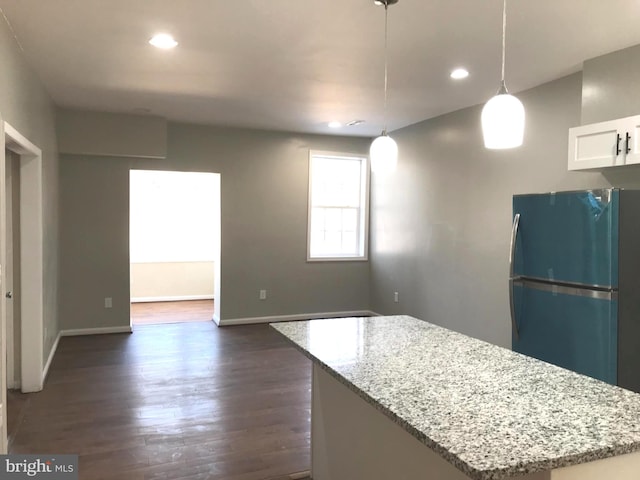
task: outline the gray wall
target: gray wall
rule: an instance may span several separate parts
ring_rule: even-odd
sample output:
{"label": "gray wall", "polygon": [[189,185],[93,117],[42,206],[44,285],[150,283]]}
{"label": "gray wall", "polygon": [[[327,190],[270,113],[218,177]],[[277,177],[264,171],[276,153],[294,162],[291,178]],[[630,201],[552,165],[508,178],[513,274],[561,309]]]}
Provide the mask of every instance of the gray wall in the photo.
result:
{"label": "gray wall", "polygon": [[640,45],[638,45],[585,61],[583,67],[583,97],[581,118],[582,124],[587,124],[610,120],[640,114],[640,97],[638,93],[638,86],[640,82]]}
{"label": "gray wall", "polygon": [[[62,154],[60,170],[61,192],[61,329],[122,326],[129,324],[129,295],[128,222],[129,168],[213,172],[221,174],[222,243],[221,316],[223,320],[262,316],[369,309],[369,266],[367,262],[306,263],[308,149],[315,149],[344,152],[367,153],[369,139],[290,134],[178,124],[169,124],[167,158],[159,160]],[[259,289],[268,289],[268,300],[258,301]],[[113,296],[113,309],[104,309],[104,299]],[[60,121],[64,121],[65,111],[59,111]]]}
{"label": "gray wall", "polygon": [[43,151],[44,253],[44,344],[43,360],[46,361],[58,331],[58,161],[57,146],[55,130],[55,110],[53,104],[38,78],[24,60],[18,47],[5,22],[0,20],[0,116]]}
{"label": "gray wall", "polygon": [[[372,309],[381,314],[404,313],[504,346],[510,346],[510,327],[507,286],[509,241],[511,222],[511,196],[518,193],[554,191],[613,185],[640,188],[640,167],[634,166],[604,172],[567,172],[568,128],[580,124],[582,81],[579,73],[518,94],[525,106],[527,118],[525,142],[521,148],[504,151],[490,151],[483,147],[480,126],[481,106],[465,109],[394,132],[400,151],[398,170],[393,176],[373,179],[372,196],[371,289]],[[393,303],[393,291],[399,291],[400,303]]]}

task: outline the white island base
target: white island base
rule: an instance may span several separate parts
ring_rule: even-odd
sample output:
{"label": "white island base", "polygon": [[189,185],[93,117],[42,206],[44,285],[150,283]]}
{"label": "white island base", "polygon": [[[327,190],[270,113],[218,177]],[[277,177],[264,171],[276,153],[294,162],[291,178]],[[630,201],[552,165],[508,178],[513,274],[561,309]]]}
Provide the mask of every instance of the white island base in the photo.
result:
{"label": "white island base", "polygon": [[[314,363],[313,368],[312,409],[312,479],[317,480],[459,480],[498,478],[508,480],[638,480],[640,476],[640,452],[613,457],[556,469],[512,477],[491,476],[487,471],[468,476],[445,460],[389,418]],[[517,457],[519,451],[512,454]]]}

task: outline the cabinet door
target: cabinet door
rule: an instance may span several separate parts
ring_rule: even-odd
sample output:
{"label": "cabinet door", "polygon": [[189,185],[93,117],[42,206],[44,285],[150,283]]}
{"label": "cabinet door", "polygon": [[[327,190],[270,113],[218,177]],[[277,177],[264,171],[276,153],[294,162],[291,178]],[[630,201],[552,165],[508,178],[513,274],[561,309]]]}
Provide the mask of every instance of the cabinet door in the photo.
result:
{"label": "cabinet door", "polygon": [[622,150],[622,154],[626,156],[624,164],[640,164],[640,115],[622,119],[625,123],[624,127],[620,130],[625,129],[621,133],[622,139],[621,146]]}
{"label": "cabinet door", "polygon": [[620,120],[614,120],[569,129],[569,147],[568,170],[577,170],[624,165],[624,148],[625,132],[620,129],[621,124]]}

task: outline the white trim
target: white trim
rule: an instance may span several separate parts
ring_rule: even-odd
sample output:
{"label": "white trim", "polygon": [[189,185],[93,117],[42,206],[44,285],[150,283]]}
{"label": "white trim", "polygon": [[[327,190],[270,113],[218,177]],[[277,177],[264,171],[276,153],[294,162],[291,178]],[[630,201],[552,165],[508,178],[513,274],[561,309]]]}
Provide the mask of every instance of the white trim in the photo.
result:
{"label": "white trim", "polygon": [[139,303],[160,302],[181,301],[204,300],[214,300],[214,295],[187,295],[183,296],[171,296],[149,297],[137,297],[131,298],[131,303]]}
{"label": "white trim", "polygon": [[299,473],[293,473],[288,476],[289,480],[303,480],[309,478],[310,478],[310,470],[306,470],[308,471],[297,472]]}
{"label": "white trim", "polygon": [[125,333],[132,333],[132,326],[121,326],[119,327],[101,327],[97,328],[75,329],[62,330],[60,333],[61,336],[72,336],[93,335],[102,334]]}
{"label": "white trim", "polygon": [[141,260],[129,263],[132,265],[143,265],[151,263],[152,264],[171,264],[178,263],[176,264],[191,263],[214,263],[216,259],[205,259],[201,260],[184,260],[186,261],[178,260],[165,260],[161,261],[153,260]]}
{"label": "white trim", "polygon": [[311,313],[273,316],[253,317],[229,319],[217,321],[214,315],[214,321],[220,326],[255,324],[292,321],[330,318],[353,317],[363,317],[374,316],[372,311],[365,310],[361,310],[357,311],[328,312],[320,313]]}
{"label": "white trim", "polygon": [[[42,160],[42,151],[5,121],[3,139],[6,148],[20,155],[20,215],[21,249],[20,267],[21,275],[21,325],[21,389],[23,393],[42,391],[44,344],[44,242]],[[3,168],[2,182],[4,183],[4,161]],[[6,293],[3,286],[1,294]]]}
{"label": "white trim", "polygon": [[44,368],[42,375],[42,380],[43,386],[45,381],[55,354],[61,337],[61,332],[59,332],[53,344],[47,361]]}
{"label": "white trim", "polygon": [[6,122],[4,122],[4,132],[5,138],[10,137],[5,142],[5,147],[14,152],[20,155],[35,156],[41,156],[42,154],[41,149],[39,148],[16,130],[16,129]]}
{"label": "white trim", "polygon": [[221,321],[219,316],[214,313],[212,321],[218,326],[220,326]]}

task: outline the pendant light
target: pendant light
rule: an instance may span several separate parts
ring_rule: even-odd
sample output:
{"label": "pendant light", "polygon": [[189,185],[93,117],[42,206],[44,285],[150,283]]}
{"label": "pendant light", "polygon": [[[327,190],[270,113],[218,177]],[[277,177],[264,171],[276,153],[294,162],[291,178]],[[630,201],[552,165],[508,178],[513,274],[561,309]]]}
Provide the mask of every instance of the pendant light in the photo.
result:
{"label": "pendant light", "polygon": [[388,6],[398,3],[398,0],[374,0],[375,5],[385,7],[385,30],[384,53],[384,114],[383,112],[384,127],[380,136],[373,141],[370,148],[371,169],[377,173],[388,173],[394,171],[397,165],[398,153],[398,148],[396,143],[392,138],[387,135],[387,104],[388,82]]}
{"label": "pendant light", "polygon": [[525,115],[524,107],[520,100],[508,93],[505,83],[505,62],[506,40],[506,0],[504,0],[503,9],[502,54],[502,71],[501,84],[497,94],[486,103],[482,111],[481,120],[485,147],[489,149],[506,149],[521,146],[523,142]]}

